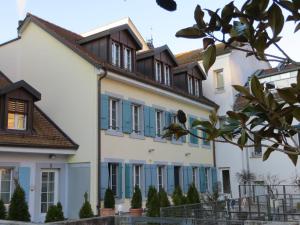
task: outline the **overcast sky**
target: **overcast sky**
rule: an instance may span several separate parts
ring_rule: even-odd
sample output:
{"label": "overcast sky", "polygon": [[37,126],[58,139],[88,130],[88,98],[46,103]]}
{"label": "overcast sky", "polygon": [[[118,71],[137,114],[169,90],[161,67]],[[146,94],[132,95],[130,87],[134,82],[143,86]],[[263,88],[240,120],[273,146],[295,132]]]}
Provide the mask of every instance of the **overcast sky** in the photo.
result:
{"label": "overcast sky", "polygon": [[[4,42],[17,36],[16,28],[19,20],[24,18],[27,11],[44,19],[75,32],[81,33],[95,28],[125,17],[130,17],[141,33],[146,40],[153,37],[155,46],[168,44],[173,52],[177,53],[202,47],[202,40],[196,40],[177,38],[175,36],[176,31],[180,29],[194,24],[193,13],[196,5],[199,4],[204,8],[215,9],[231,1],[229,0],[217,0],[213,1],[209,0],[177,0],[178,9],[174,12],[169,12],[164,10],[157,6],[155,0],[26,0],[2,0],[0,11],[0,43]],[[300,48],[299,50],[300,31],[296,34],[293,33],[293,24],[289,23],[282,33],[283,39],[280,44],[294,60],[300,61]],[[239,0],[235,3],[239,5],[244,1]],[[271,49],[270,53],[275,53]]]}

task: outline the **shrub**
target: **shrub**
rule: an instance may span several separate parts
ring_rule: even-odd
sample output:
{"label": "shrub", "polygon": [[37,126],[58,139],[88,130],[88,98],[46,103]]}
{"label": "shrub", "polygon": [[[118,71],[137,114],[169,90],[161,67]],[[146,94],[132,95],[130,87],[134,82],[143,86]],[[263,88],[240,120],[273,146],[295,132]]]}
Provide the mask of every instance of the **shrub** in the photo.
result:
{"label": "shrub", "polygon": [[142,208],[142,197],[141,193],[140,188],[136,185],[134,189],[133,198],[132,196],[131,204],[131,208],[133,209],[137,209]]}
{"label": "shrub", "polygon": [[200,200],[198,191],[195,185],[193,184],[192,183],[189,187],[187,195],[187,204],[191,204],[200,203]]}
{"label": "shrub", "polygon": [[6,219],[6,214],[7,214],[5,206],[3,201],[0,199],[0,219],[2,220]]}
{"label": "shrub", "polygon": [[53,205],[49,207],[47,212],[45,221],[46,223],[51,222],[62,221],[64,220],[64,216],[62,206],[60,202],[58,202],[57,205]]}
{"label": "shrub", "polygon": [[79,215],[80,218],[90,218],[94,216],[91,206],[90,202],[88,200],[88,194],[89,193],[85,192],[84,197],[84,202],[80,210]]}
{"label": "shrub", "polygon": [[165,190],[163,189],[161,189],[158,193],[159,203],[160,201],[160,207],[166,207],[170,206],[170,202],[167,194]]}
{"label": "shrub", "polygon": [[115,199],[113,191],[109,188],[107,188],[105,193],[104,200],[104,208],[109,208],[114,209],[115,207]]}
{"label": "shrub", "polygon": [[29,212],[27,203],[25,199],[25,193],[18,181],[15,181],[15,189],[11,199],[10,206],[9,204],[8,218],[9,220],[22,221],[29,222],[31,217]]}
{"label": "shrub", "polygon": [[158,194],[156,188],[154,186],[150,186],[149,189],[147,199],[146,205],[147,209],[147,216],[151,217],[155,217],[159,216],[159,212],[160,210]]}
{"label": "shrub", "polygon": [[174,205],[177,206],[175,205],[180,205],[185,204],[186,200],[185,196],[184,196],[180,187],[181,186],[177,186],[174,191],[172,195],[172,200]]}

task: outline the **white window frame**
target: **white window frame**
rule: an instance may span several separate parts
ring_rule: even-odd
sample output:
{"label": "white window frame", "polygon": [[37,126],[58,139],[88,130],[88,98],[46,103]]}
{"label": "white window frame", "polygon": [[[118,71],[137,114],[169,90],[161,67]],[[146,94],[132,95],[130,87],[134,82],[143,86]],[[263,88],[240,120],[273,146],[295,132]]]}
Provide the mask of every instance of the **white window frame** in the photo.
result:
{"label": "white window frame", "polygon": [[[10,201],[12,195],[13,177],[13,169],[11,168],[0,168],[0,200],[1,198],[1,194],[3,193],[7,194],[9,192],[4,192],[1,190],[2,184],[2,173],[7,170],[11,171],[10,172],[10,184],[9,197],[9,201]],[[9,204],[9,202],[5,202],[3,203],[5,204]]]}
{"label": "white window frame", "polygon": [[195,94],[198,98],[200,96],[200,92],[199,85],[200,80],[198,79],[194,79],[195,83]]}
{"label": "white window frame", "polygon": [[[162,187],[163,190],[165,187],[164,183],[165,181],[164,173],[165,169],[165,166],[159,165],[157,168],[157,190],[160,191]],[[161,179],[161,184],[160,182]]]}
{"label": "white window frame", "polygon": [[[133,187],[134,189],[137,184],[139,188],[141,189],[141,183],[142,185],[141,178],[141,165],[133,165]],[[137,175],[138,175],[139,179],[139,180],[138,184],[136,180]],[[138,169],[138,174],[137,174],[135,173],[137,172],[136,169]]]}
{"label": "white window frame", "polygon": [[132,49],[125,47],[124,48],[124,68],[130,71],[132,71]]}
{"label": "white window frame", "polygon": [[[59,180],[59,171],[56,169],[42,169],[40,173],[40,177],[41,181],[40,182],[41,186],[40,199],[40,212],[42,215],[46,215],[47,212],[46,212],[42,212],[42,203],[46,203],[47,205],[47,211],[51,205],[48,204],[51,203],[47,200],[47,202],[42,202],[42,193],[47,193],[47,199],[48,199],[49,190],[46,191],[48,192],[42,192],[42,182],[43,184],[42,178],[42,174],[45,173],[54,173],[54,194],[53,205],[57,204],[58,200]],[[49,187],[46,188],[49,189]],[[49,178],[49,175],[48,176]],[[49,180],[48,181],[49,183]]]}
{"label": "white window frame", "polygon": [[155,61],[155,80],[160,83],[162,83],[162,63],[158,61]]}
{"label": "white window frame", "polygon": [[193,77],[189,75],[188,76],[188,92],[189,94],[193,94]]}
{"label": "white window frame", "polygon": [[[112,130],[119,131],[120,129],[120,100],[115,98],[110,98],[109,101],[109,129]],[[116,116],[115,120],[116,122],[116,127],[113,127],[113,114],[112,116],[113,109],[112,111],[113,102],[116,102],[116,110],[115,108]]]}
{"label": "white window frame", "polygon": [[119,165],[116,163],[109,163],[109,186],[112,191],[113,191],[112,185],[113,181],[112,183],[113,173],[113,167],[115,167],[115,171],[116,185],[115,185],[116,187],[115,196],[119,195],[118,194],[118,168]]}
{"label": "white window frame", "polygon": [[166,65],[164,65],[164,84],[168,86],[170,86],[170,66]]}
{"label": "white window frame", "polygon": [[116,43],[117,42],[112,42],[112,64],[119,67],[121,66],[121,48],[120,44]]}
{"label": "white window frame", "polygon": [[[217,92],[221,92],[225,90],[225,85],[224,74],[224,70],[222,69],[218,69],[220,70],[216,70],[214,71],[215,83],[215,88]],[[218,77],[221,73],[222,77],[222,84],[219,84],[219,80]]]}
{"label": "white window frame", "polygon": [[[155,111],[155,115],[156,131],[156,136],[158,137],[162,137],[163,133],[163,111],[159,110],[157,110]],[[158,114],[159,116],[161,118],[158,118]]]}
{"label": "white window frame", "polygon": [[[133,133],[137,134],[141,134],[141,106],[136,104],[132,104],[132,127]],[[137,108],[137,121],[135,121],[135,108]],[[135,128],[137,124],[137,131]]]}

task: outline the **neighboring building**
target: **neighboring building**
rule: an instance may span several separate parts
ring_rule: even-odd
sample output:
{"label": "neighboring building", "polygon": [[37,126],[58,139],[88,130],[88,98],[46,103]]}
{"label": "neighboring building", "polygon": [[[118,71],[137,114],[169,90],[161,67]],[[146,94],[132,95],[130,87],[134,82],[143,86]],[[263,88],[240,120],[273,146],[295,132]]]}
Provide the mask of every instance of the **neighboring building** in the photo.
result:
{"label": "neighboring building", "polygon": [[[84,191],[88,191],[93,210],[96,211],[107,187],[112,189],[116,197],[116,204],[121,206],[123,211],[127,212],[134,185],[140,186],[145,200],[149,185],[154,185],[159,189],[164,187],[170,196],[175,186],[180,185],[186,194],[189,183],[194,182],[201,193],[210,192],[217,180],[214,164],[214,151],[211,142],[202,142],[192,137],[186,137],[179,140],[162,138],[166,126],[176,119],[175,114],[178,109],[184,110],[188,116],[187,127],[197,118],[206,119],[211,111],[218,108],[217,104],[202,95],[202,82],[207,78],[200,67],[196,65],[176,68],[178,64],[176,59],[168,47],[149,48],[130,20],[126,19],[81,35],[72,32],[29,14],[18,28],[19,38],[0,45],[0,68],[11,76],[12,80],[24,79],[39,89],[43,94],[43,101],[36,104],[56,121],[79,145],[77,152],[68,159],[68,166],[74,168],[72,175],[68,177],[66,217],[73,218],[78,216],[78,212],[83,200]],[[198,130],[192,130],[196,134]],[[180,84],[184,81],[185,85]]]}
{"label": "neighboring building", "polygon": [[[43,221],[48,208],[55,202],[60,201],[65,209],[68,207],[69,199],[67,192],[68,184],[67,180],[71,175],[73,170],[68,161],[71,156],[75,154],[78,146],[35,104],[41,100],[41,94],[35,89],[23,80],[12,83],[4,74],[0,72],[0,103],[1,101],[0,113],[0,198],[8,205],[14,189],[14,178],[18,179],[26,194],[26,200],[29,204],[29,210],[33,221]],[[74,200],[81,196],[73,196]]]}
{"label": "neighboring building", "polygon": [[[243,85],[248,81],[248,77],[259,69],[271,68],[268,63],[256,60],[255,57],[246,57],[246,53],[228,48],[224,48],[224,44],[218,44],[216,54],[217,54],[216,61],[207,74],[207,79],[202,82],[203,88],[203,95],[219,105],[218,113],[220,117],[225,116],[227,111],[233,109],[237,93],[232,87],[232,85]],[[215,142],[216,156],[216,163],[218,170],[218,176],[220,187],[220,192],[227,196],[238,197],[238,182],[235,175],[242,170],[249,168],[247,158],[243,152],[238,148],[230,144],[219,143]],[[182,53],[175,56],[180,65],[193,62],[197,62],[202,66],[202,55],[203,49],[199,49]]]}

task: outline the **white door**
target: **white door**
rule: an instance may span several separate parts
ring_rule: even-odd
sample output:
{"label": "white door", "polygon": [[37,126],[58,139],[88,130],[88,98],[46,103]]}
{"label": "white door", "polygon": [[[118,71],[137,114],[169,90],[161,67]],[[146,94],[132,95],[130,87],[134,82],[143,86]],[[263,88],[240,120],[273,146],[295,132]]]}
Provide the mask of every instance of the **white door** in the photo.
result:
{"label": "white door", "polygon": [[46,220],[45,219],[46,214],[50,206],[57,204],[58,200],[58,170],[48,169],[43,169],[41,172],[41,180],[40,207],[41,222],[42,221]]}

